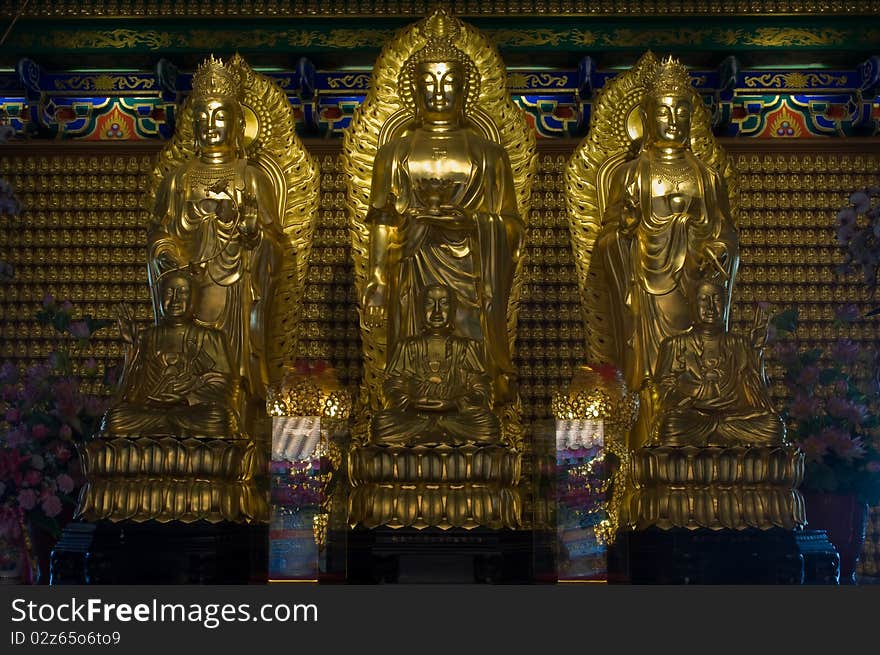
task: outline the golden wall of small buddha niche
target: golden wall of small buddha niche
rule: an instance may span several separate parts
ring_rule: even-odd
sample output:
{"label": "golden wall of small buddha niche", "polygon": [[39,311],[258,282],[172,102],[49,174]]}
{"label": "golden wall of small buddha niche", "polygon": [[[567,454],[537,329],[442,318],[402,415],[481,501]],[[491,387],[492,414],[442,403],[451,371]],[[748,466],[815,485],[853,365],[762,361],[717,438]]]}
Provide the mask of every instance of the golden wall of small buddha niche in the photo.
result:
{"label": "golden wall of small buddha niche", "polygon": [[[33,318],[46,294],[74,303],[74,314],[112,319],[115,305],[124,301],[134,304],[137,318],[146,321],[152,319],[145,262],[147,211],[141,206],[156,148],[134,150],[124,154],[117,148],[63,148],[65,154],[50,154],[48,147],[19,149],[7,146],[0,157],[0,177],[10,182],[23,207],[20,217],[0,216],[0,259],[14,265],[14,280],[0,284],[0,359],[28,366],[42,361],[57,345],[59,337],[51,326],[40,326]],[[96,357],[103,372],[104,365],[114,365],[122,361],[122,343],[114,327],[97,332],[89,352],[73,351],[75,367],[89,357]]]}
{"label": "golden wall of small buddha niche", "polygon": [[[114,305],[122,301],[133,302],[138,319],[151,320],[145,261],[145,230],[148,220],[143,194],[158,146],[134,148],[67,145],[49,148],[8,144],[0,153],[0,176],[11,183],[24,208],[19,218],[0,217],[0,258],[16,267],[14,280],[0,284],[0,359],[33,365],[51,351],[58,336],[32,319],[45,293],[73,301],[76,313],[112,319]],[[846,325],[835,324],[835,307],[854,302],[863,312],[869,304],[864,283],[856,276],[839,279],[833,268],[843,260],[835,239],[836,215],[853,190],[880,182],[880,150],[875,143],[855,140],[790,144],[722,140],[740,170],[739,230],[743,255],[732,312],[733,329],[747,330],[756,301],[769,301],[775,311],[796,305],[801,313],[800,342],[807,349],[844,337],[873,348],[880,338],[880,321],[868,320]],[[525,420],[550,417],[550,394],[569,383],[573,369],[584,360],[583,332],[565,206],[563,171],[574,142],[539,142],[540,166],[534,183],[517,348]],[[321,207],[302,314],[304,322],[301,357],[330,360],[343,384],[355,387],[360,375],[361,352],[345,204],[345,183],[339,158],[339,142],[305,141],[322,169]],[[100,332],[91,351],[78,357],[94,356],[102,365],[115,365],[122,359],[122,344],[112,326]],[[874,510],[861,570],[868,575],[880,574],[880,514]],[[781,370],[770,351],[767,363],[777,401],[783,392]]]}
{"label": "golden wall of small buddha niche", "polygon": [[[835,310],[848,303],[856,304],[863,315],[872,304],[862,277],[855,274],[840,277],[833,269],[844,260],[836,239],[836,215],[848,202],[849,195],[855,190],[880,183],[880,154],[875,146],[873,152],[830,152],[825,154],[794,152],[769,154],[739,153],[735,166],[740,172],[741,207],[738,218],[742,257],[732,310],[734,329],[748,330],[755,302],[769,302],[774,311],[797,306],[800,320],[797,336],[802,349],[826,348],[837,339],[848,338],[874,349],[880,340],[880,320],[864,320],[849,324],[835,323]],[[781,381],[783,370],[770,355],[768,359],[768,373],[773,381],[772,394],[778,399],[786,393]],[[855,373],[861,377],[871,374],[865,363]]]}

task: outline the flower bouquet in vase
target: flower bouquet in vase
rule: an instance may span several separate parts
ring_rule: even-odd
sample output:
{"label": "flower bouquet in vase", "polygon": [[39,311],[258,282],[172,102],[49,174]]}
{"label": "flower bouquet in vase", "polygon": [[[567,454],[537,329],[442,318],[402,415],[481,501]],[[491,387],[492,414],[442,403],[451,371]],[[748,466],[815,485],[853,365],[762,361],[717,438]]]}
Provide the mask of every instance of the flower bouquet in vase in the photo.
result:
{"label": "flower bouquet in vase", "polygon": [[78,490],[82,483],[75,442],[90,435],[97,429],[106,406],[105,397],[97,390],[105,387],[107,380],[102,378],[97,361],[85,357],[85,350],[93,333],[111,322],[89,317],[73,320],[71,303],[59,303],[47,295],[36,318],[43,325],[52,326],[61,336],[58,349],[51,352],[45,361],[23,370],[15,363],[7,362],[0,366],[0,561],[0,569],[14,570],[16,560],[21,568],[22,582],[47,582],[49,553],[64,525],[72,517]]}
{"label": "flower bouquet in vase", "polygon": [[[877,414],[878,399],[872,375],[875,354],[844,338],[827,348],[807,348],[796,340],[798,312],[792,309],[777,315],[772,322],[776,332],[775,360],[785,368],[783,378],[788,394],[781,412],[788,425],[790,437],[805,454],[805,473],[801,491],[805,499],[808,527],[825,530],[841,556],[841,583],[855,582],[855,570],[864,540],[868,506],[880,503],[880,437]],[[838,312],[838,321],[853,320],[851,308],[845,307]]]}

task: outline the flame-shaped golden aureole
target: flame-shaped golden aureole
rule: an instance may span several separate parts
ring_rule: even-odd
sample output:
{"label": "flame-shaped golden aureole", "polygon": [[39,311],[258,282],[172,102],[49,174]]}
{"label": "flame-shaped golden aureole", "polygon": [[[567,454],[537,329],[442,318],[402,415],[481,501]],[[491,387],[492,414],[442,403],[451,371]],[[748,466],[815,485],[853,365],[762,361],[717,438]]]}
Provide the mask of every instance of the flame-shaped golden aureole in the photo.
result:
{"label": "flame-shaped golden aureole", "polygon": [[[367,280],[370,236],[369,227],[365,221],[369,204],[373,165],[379,147],[389,139],[404,134],[415,115],[415,108],[398,96],[399,79],[407,59],[426,45],[430,36],[457,30],[455,45],[471,59],[480,75],[480,94],[466,118],[490,139],[503,145],[510,158],[520,215],[527,224],[530,201],[531,180],[537,168],[535,138],[521,110],[514,104],[506,87],[506,70],[496,47],[476,29],[439,9],[427,18],[400,31],[383,49],[376,61],[365,101],[356,111],[344,138],[344,165],[348,180],[347,204],[350,208],[356,285],[359,298],[363,297]],[[382,381],[387,357],[385,329],[367,326],[361,315],[364,356],[364,376],[353,437],[361,441],[366,439],[369,417],[383,407]],[[515,337],[518,303],[522,282],[521,270],[517,269],[507,310],[509,341],[512,349]],[[508,425],[517,423],[517,416],[509,416]]]}
{"label": "flame-shaped golden aureole", "polygon": [[[642,102],[661,70],[661,62],[650,50],[628,71],[612,79],[599,92],[594,102],[588,134],[573,153],[566,170],[568,213],[584,318],[588,361],[594,364],[611,363],[619,366],[614,357],[615,343],[610,324],[609,285],[600,266],[590,266],[594,244],[602,228],[617,218],[605,215],[610,181],[619,167],[637,156],[644,130],[639,109]],[[690,147],[695,157],[722,175],[728,188],[731,213],[735,215],[737,192],[736,178],[731,162],[712,134],[710,114],[696,90],[688,86],[693,110],[690,131]]]}
{"label": "flame-shaped golden aureole", "polygon": [[[268,319],[268,348],[267,361],[270,384],[278,383],[286,366],[295,360],[299,337],[299,309],[304,291],[313,232],[317,220],[320,188],[318,164],[306,150],[296,133],[293,111],[285,92],[275,81],[251,69],[242,57],[236,54],[225,65],[212,57],[202,65],[209,67],[214,63],[225,68],[226,76],[232,76],[234,84],[228,90],[235,93],[244,113],[244,155],[250,164],[257,166],[267,174],[274,188],[282,230],[285,237],[282,270],[277,273],[279,287],[274,298],[272,315]],[[181,107],[174,136],[160,152],[146,196],[150,211],[163,178],[184,163],[196,156],[196,142],[193,124],[193,100],[203,89],[195,89]],[[223,74],[211,77],[219,87],[225,84]],[[218,93],[225,90],[217,87],[213,92]]]}

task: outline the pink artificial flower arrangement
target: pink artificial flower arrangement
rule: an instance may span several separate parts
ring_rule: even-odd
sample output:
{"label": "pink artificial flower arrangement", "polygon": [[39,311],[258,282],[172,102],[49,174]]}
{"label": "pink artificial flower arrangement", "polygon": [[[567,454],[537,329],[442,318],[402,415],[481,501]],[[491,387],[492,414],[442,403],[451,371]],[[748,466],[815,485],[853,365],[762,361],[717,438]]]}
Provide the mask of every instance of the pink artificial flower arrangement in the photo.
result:
{"label": "pink artificial flower arrangement", "polygon": [[[794,308],[774,316],[772,321],[778,340],[774,345],[775,360],[785,368],[784,382],[789,393],[782,412],[789,429],[789,437],[805,453],[805,476],[801,489],[826,493],[852,494],[872,506],[880,502],[880,423],[877,416],[878,395],[873,375],[862,375],[860,381],[852,374],[860,366],[872,372],[876,354],[848,340],[840,340],[825,350],[800,348],[793,337],[797,329],[798,313]],[[847,306],[836,313],[839,322],[852,322],[858,318],[858,312]]]}
{"label": "pink artificial flower arrangement", "polygon": [[98,377],[98,364],[91,358],[80,366],[79,376],[75,372],[71,349],[84,349],[95,331],[112,322],[88,317],[72,321],[70,303],[58,303],[48,295],[36,318],[41,324],[54,326],[66,339],[58,341],[60,348],[49,355],[46,361],[22,371],[15,363],[7,362],[0,366],[0,536],[19,541],[26,526],[45,531],[55,538],[60,534],[65,507],[72,508],[82,482],[75,442],[90,436],[97,429],[106,406],[105,398],[83,393],[81,387],[84,379]]}
{"label": "pink artificial flower arrangement", "polygon": [[[843,250],[844,260],[837,270],[841,274],[855,273],[861,275],[871,294],[875,294],[878,286],[880,267],[880,186],[871,186],[852,193],[849,199],[850,203],[838,212],[836,233],[838,245]],[[880,313],[880,309],[873,309],[868,315]]]}

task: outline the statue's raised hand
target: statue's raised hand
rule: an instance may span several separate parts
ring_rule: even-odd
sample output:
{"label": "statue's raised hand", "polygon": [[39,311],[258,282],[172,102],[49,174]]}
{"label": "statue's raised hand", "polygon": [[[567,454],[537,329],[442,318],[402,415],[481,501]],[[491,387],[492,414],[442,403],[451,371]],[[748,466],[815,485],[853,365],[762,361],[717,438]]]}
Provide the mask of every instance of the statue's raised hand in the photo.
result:
{"label": "statue's raised hand", "polygon": [[363,297],[364,319],[366,326],[371,327],[380,327],[384,326],[387,315],[387,285],[376,281],[372,281],[367,286]]}
{"label": "statue's raised hand", "polygon": [[127,344],[131,344],[135,342],[139,333],[139,326],[134,317],[134,313],[131,304],[123,303],[116,306],[116,320],[118,329],[121,337]]}
{"label": "statue's raised hand", "polygon": [[769,339],[770,316],[768,311],[766,305],[760,303],[756,306],[752,325],[750,331],[750,339],[753,346],[759,352],[765,348]]}
{"label": "statue's raised hand", "polygon": [[254,243],[259,238],[259,206],[256,196],[252,194],[245,194],[242,199],[239,209],[239,232],[246,244]]}

